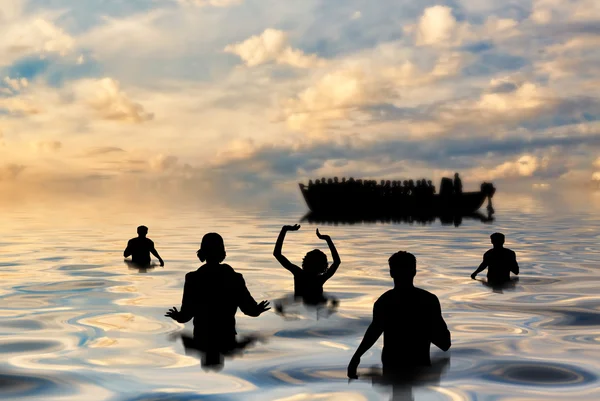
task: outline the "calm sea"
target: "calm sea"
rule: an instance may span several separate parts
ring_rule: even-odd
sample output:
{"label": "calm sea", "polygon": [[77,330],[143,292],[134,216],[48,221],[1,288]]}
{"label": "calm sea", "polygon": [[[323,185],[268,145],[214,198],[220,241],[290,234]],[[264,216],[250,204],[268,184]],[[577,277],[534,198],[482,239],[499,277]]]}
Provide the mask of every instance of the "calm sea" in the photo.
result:
{"label": "calm sea", "polygon": [[[305,252],[316,247],[326,251],[326,244],[316,238],[315,227],[332,236],[342,258],[341,268],[324,287],[331,301],[319,309],[292,303],[286,304],[283,316],[272,310],[255,319],[238,314],[238,333],[259,339],[240,354],[226,360],[221,372],[203,371],[198,356],[185,351],[179,334],[192,332],[191,322],[183,326],[163,316],[168,308],[180,305],[184,275],[201,265],[194,255],[205,232],[217,231],[225,238],[228,263],[243,275],[255,299],[287,300],[294,289],[292,278],[271,255],[281,225],[297,223],[306,210],[300,201],[259,206],[212,207],[186,203],[97,201],[2,204],[0,236],[0,398],[14,400],[286,400],[600,400],[600,271],[600,200],[589,194],[574,200],[542,193],[524,196],[498,194],[495,199],[496,219],[491,225],[466,219],[461,226],[405,224],[303,225],[299,232],[289,233],[283,253],[299,265]],[[415,284],[438,295],[454,345],[447,354],[431,347],[436,370],[428,379],[411,385],[391,386],[378,382],[375,374],[380,366],[381,339],[362,359],[360,380],[347,383],[346,366],[370,321],[374,300],[393,285],[386,266],[389,256],[400,249],[415,253],[419,264]],[[516,251],[521,268],[520,280],[513,290],[495,291],[469,277],[489,247],[489,235],[496,230],[507,234],[506,246]],[[122,250],[138,224],[145,224],[167,266],[143,272],[129,269],[123,261]]]}

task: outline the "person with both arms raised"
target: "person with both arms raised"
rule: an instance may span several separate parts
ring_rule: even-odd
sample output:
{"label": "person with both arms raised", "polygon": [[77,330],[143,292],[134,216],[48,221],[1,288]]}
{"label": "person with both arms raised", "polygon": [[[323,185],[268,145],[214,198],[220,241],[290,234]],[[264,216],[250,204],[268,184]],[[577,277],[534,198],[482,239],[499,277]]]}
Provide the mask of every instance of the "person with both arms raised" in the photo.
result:
{"label": "person with both arms raised", "polygon": [[291,226],[287,225],[282,227],[281,231],[277,239],[273,254],[282,266],[292,273],[294,277],[294,295],[298,297],[303,297],[305,301],[319,301],[323,296],[323,286],[335,273],[341,263],[340,257],[330,236],[321,234],[317,228],[316,232],[318,238],[326,241],[332,254],[333,260],[332,265],[328,268],[327,256],[321,251],[317,249],[308,252],[303,259],[302,268],[290,262],[286,257],[282,255],[282,249],[285,236],[288,231],[299,231],[300,225]]}

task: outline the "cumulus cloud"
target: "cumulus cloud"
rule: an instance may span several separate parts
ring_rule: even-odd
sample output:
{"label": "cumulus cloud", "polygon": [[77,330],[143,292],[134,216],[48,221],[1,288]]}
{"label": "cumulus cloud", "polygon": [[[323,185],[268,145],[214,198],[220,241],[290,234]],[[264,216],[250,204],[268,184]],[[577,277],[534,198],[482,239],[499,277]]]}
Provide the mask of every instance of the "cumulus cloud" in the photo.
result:
{"label": "cumulus cloud", "polygon": [[466,39],[472,36],[470,24],[458,22],[453,15],[451,7],[437,5],[425,9],[416,27],[416,44],[420,46],[454,46],[459,45]]}
{"label": "cumulus cloud", "polygon": [[148,121],[153,119],[153,114],[145,111],[142,105],[130,99],[126,93],[121,90],[119,82],[111,78],[104,78],[97,80],[85,80],[79,83],[76,90],[81,98],[85,100],[90,107],[96,111],[98,115],[105,119],[110,120],[123,121],[137,123]]}
{"label": "cumulus cloud", "polygon": [[263,33],[251,37],[242,42],[226,46],[224,50],[226,52],[238,55],[244,61],[247,66],[251,67],[273,62],[298,68],[308,68],[320,66],[324,64],[324,60],[319,59],[316,55],[306,55],[300,50],[292,48],[288,42],[288,36],[286,32],[274,29],[266,29]]}
{"label": "cumulus cloud", "polygon": [[0,15],[0,66],[9,65],[19,58],[36,54],[40,55],[49,54],[67,55],[75,46],[75,39],[56,25],[53,21],[48,19],[53,16],[31,15],[24,15],[21,1],[15,0],[16,5],[8,8],[6,4],[1,4]]}
{"label": "cumulus cloud", "polygon": [[377,105],[394,102],[401,98],[403,90],[409,88],[425,88],[441,80],[458,74],[467,57],[455,52],[443,52],[429,71],[424,70],[409,60],[395,64],[388,62],[377,63],[367,59],[349,60],[349,66],[339,66],[322,76],[295,97],[286,99],[281,106],[280,118],[286,121],[289,127],[293,130],[319,134],[334,121],[365,121],[371,118],[367,109]]}

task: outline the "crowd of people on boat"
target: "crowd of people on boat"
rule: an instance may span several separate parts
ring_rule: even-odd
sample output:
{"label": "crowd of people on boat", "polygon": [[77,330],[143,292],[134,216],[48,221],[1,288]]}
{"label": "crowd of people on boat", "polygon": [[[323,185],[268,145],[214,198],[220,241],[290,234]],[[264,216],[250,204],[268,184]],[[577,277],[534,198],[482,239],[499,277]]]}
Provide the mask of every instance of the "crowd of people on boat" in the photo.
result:
{"label": "crowd of people on boat", "polygon": [[[207,233],[203,238],[197,255],[203,265],[195,271],[186,274],[181,307],[172,307],[165,315],[180,323],[185,323],[193,319],[194,335],[190,338],[183,338],[186,351],[192,349],[200,351],[204,367],[213,370],[221,370],[224,357],[239,354],[243,348],[257,341],[251,338],[237,339],[235,315],[239,308],[246,316],[257,317],[271,308],[268,300],[256,302],[248,290],[243,276],[223,261],[227,256],[223,239],[218,233]],[[415,287],[413,281],[417,273],[417,261],[414,255],[405,251],[399,251],[388,258],[389,272],[395,287],[385,293],[374,303],[373,318],[358,348],[349,362],[347,372],[348,378],[358,378],[357,371],[362,355],[374,345],[380,336],[384,334],[384,345],[382,359],[384,375],[406,375],[417,369],[431,365],[429,350],[431,343],[446,352],[451,346],[451,335],[442,315],[441,305],[437,296],[425,290]],[[294,276],[294,295],[314,305],[323,302],[323,285],[333,277],[341,264],[341,258],[330,236],[316,230],[317,237],[326,242],[334,262],[329,266],[327,255],[319,249],[308,251],[299,267],[282,254],[286,233],[300,230],[300,225],[283,226],[276,241],[273,255],[280,264]],[[505,239],[502,233],[493,233],[490,238],[494,248],[486,252],[481,263],[470,277],[475,280],[477,275],[487,268],[487,285],[500,286],[511,280],[510,273],[520,274],[515,252],[503,247]],[[125,257],[131,256],[133,263],[144,265],[149,263],[151,253],[165,266],[151,240],[147,238],[148,228],[141,225],[138,229],[138,237],[130,240],[124,253]]]}
{"label": "crowd of people on boat", "polygon": [[[348,190],[358,191],[360,193],[376,194],[381,196],[408,195],[419,196],[436,194],[436,189],[431,180],[424,179],[412,180],[382,180],[378,183],[376,180],[362,179],[355,179],[351,177],[347,179],[344,176],[341,180],[337,177],[329,178],[322,178],[308,181],[308,190],[329,192],[331,190],[341,191]],[[451,192],[453,194],[462,194],[462,182],[458,173],[455,173],[454,180],[447,178],[442,179],[442,183],[450,181],[452,183],[451,188],[441,188],[445,191]]]}

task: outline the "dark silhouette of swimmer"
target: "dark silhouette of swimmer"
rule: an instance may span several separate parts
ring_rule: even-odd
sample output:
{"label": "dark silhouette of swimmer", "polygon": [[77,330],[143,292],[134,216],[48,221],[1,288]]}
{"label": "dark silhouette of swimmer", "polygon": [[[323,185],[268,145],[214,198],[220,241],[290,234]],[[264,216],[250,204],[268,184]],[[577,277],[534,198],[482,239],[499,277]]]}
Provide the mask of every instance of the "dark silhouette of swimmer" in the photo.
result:
{"label": "dark silhouette of swimmer", "polygon": [[430,353],[431,342],[445,352],[451,347],[451,336],[441,313],[441,308],[438,298],[430,292],[414,287],[413,282],[416,271],[416,258],[408,252],[400,251],[389,257],[390,274],[394,281],[394,289],[387,291],[375,302],[372,322],[368,328],[360,345],[349,363],[347,373],[350,379],[358,378],[357,369],[363,354],[373,346],[380,336],[384,333],[384,344],[382,354],[383,371],[384,375],[393,375],[397,373],[406,372],[426,366],[431,366]]}
{"label": "dark silhouette of swimmer", "polygon": [[294,275],[294,292],[296,296],[300,296],[307,300],[317,300],[323,297],[323,284],[335,274],[341,262],[340,257],[329,235],[321,235],[318,229],[316,231],[317,236],[321,239],[326,241],[332,254],[333,260],[332,265],[328,268],[327,257],[321,250],[315,249],[307,253],[303,259],[302,268],[295,265],[282,255],[282,249],[285,236],[288,231],[299,231],[300,225],[291,226],[287,225],[282,227],[281,231],[277,240],[273,254],[280,264]]}
{"label": "dark silhouette of swimmer", "polygon": [[477,269],[471,276],[472,280],[476,278],[477,274],[488,268],[487,280],[490,285],[500,285],[510,281],[510,271],[517,275],[519,274],[519,266],[517,262],[515,252],[507,248],[502,247],[505,241],[505,236],[501,233],[495,233],[490,236],[493,247],[484,254],[483,261]]}
{"label": "dark silhouette of swimmer", "polygon": [[132,257],[131,262],[139,266],[146,266],[150,265],[151,259],[150,254],[154,255],[159,260],[160,266],[164,266],[164,262],[156,250],[153,241],[146,237],[149,229],[145,226],[139,226],[137,229],[138,237],[130,239],[124,252],[124,257],[126,258],[130,256]]}
{"label": "dark silhouette of swimmer", "polygon": [[196,253],[201,262],[207,262],[197,270],[186,274],[183,297],[180,312],[174,306],[164,315],[184,324],[193,318],[194,330],[194,339],[199,347],[225,352],[235,346],[236,342],[235,315],[239,307],[245,315],[256,317],[269,309],[269,301],[263,301],[258,304],[251,295],[246,286],[243,276],[233,270],[232,266],[220,263],[227,257],[222,237],[216,233],[208,233],[203,237],[201,247]]}

